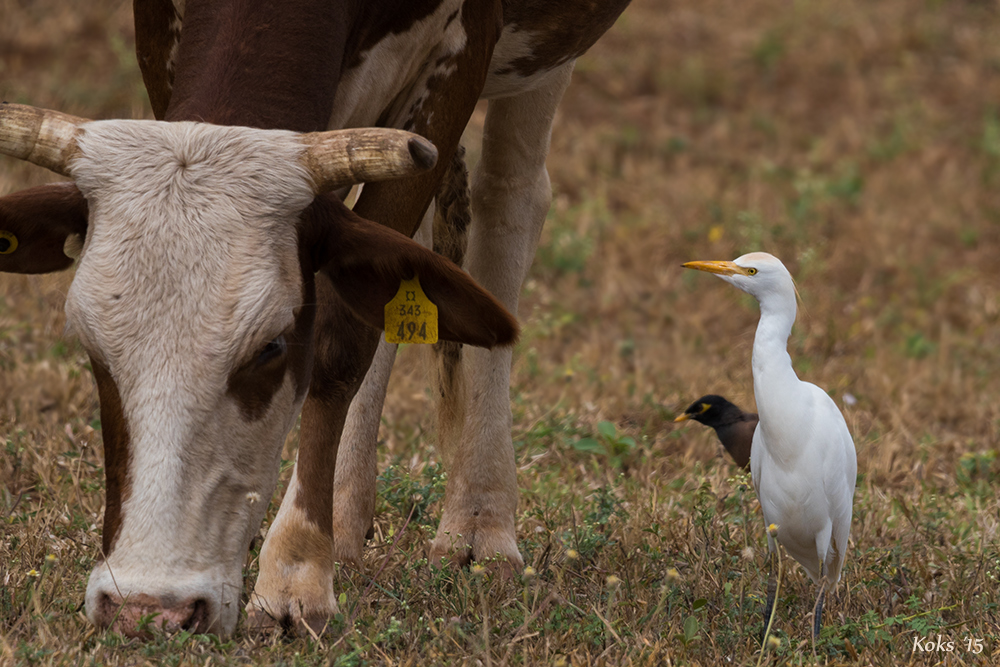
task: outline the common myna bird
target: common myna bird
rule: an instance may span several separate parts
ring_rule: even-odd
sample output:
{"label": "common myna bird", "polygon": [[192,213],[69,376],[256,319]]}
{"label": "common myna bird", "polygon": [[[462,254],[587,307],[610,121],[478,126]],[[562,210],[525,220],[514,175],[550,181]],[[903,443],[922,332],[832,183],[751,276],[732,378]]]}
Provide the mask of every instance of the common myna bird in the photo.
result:
{"label": "common myna bird", "polygon": [[723,397],[716,395],[705,395],[695,401],[673,421],[678,422],[693,420],[713,428],[722,444],[737,465],[749,471],[750,467],[751,449],[754,431],[758,421],[758,415],[754,413],[747,413]]}

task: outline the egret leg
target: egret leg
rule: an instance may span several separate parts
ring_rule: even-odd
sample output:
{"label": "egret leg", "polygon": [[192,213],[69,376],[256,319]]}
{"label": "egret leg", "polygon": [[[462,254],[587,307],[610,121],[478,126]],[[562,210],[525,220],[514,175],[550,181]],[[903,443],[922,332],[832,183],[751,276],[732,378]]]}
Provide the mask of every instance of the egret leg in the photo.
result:
{"label": "egret leg", "polygon": [[776,551],[769,551],[768,558],[768,572],[767,595],[763,617],[764,625],[761,635],[762,644],[766,638],[767,628],[769,627],[774,610],[777,585],[775,562],[776,555]]}
{"label": "egret leg", "polygon": [[813,633],[814,639],[819,637],[822,625],[822,616],[825,594],[825,580],[821,586],[819,594],[817,598],[813,613],[814,619],[814,624]]}
{"label": "egret leg", "polygon": [[774,598],[778,588],[778,581],[775,575],[774,561],[777,553],[773,551],[768,554],[767,563],[767,602],[764,603],[764,628],[766,629],[771,620],[771,616],[774,612]]}
{"label": "egret leg", "polygon": [[827,583],[825,572],[825,564],[821,564],[821,575],[819,581],[819,592],[814,606],[813,615],[812,649],[815,657],[815,647],[816,639],[819,637],[822,625],[822,614],[825,595],[825,591]]}
{"label": "egret leg", "polygon": [[771,558],[769,570],[769,576],[767,601],[765,613],[765,625],[761,640],[761,649],[758,657],[757,666],[759,667],[767,649],[768,637],[773,624],[775,603],[778,590],[780,586],[782,574],[780,545],[776,541],[772,542],[769,538],[769,546],[774,545],[774,552],[769,551]]}

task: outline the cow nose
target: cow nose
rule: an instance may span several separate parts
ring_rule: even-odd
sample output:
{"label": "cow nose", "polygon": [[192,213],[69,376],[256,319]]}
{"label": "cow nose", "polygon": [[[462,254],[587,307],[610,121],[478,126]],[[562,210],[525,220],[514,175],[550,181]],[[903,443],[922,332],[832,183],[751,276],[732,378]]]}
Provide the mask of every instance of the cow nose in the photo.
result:
{"label": "cow nose", "polygon": [[169,599],[146,594],[132,594],[123,600],[119,595],[106,593],[100,596],[97,614],[97,622],[102,627],[106,627],[125,636],[143,638],[150,637],[150,630],[157,629],[169,633],[185,630],[195,633],[206,633],[209,628],[209,605],[205,599],[197,598],[177,602]]}

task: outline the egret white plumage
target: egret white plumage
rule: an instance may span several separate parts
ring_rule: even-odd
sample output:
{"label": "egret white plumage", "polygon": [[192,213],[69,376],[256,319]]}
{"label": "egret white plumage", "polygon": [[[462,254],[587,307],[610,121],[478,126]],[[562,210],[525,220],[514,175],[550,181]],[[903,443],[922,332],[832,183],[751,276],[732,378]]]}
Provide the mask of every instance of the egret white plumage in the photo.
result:
{"label": "egret white plumage", "polygon": [[[730,261],[700,261],[684,263],[684,267],[709,272],[758,299],[761,313],[753,344],[752,370],[759,421],[753,437],[750,462],[751,474],[766,525],[777,525],[777,540],[820,587],[814,611],[813,637],[819,636],[824,593],[839,581],[848,546],[857,468],[855,446],[842,414],[828,394],[814,384],[801,381],[794,371],[786,346],[796,315],[796,295],[793,280],[782,262],[768,253],[754,252]],[[774,582],[772,566],[768,589],[767,618],[773,605]],[[768,532],[769,555],[776,554],[775,538]]]}

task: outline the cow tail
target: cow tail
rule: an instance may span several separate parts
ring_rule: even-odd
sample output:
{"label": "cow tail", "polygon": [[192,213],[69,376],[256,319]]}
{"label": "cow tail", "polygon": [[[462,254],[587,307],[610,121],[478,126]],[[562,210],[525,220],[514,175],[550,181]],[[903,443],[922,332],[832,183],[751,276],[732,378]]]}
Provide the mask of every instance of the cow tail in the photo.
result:
{"label": "cow tail", "polygon": [[[433,225],[433,250],[449,259],[459,266],[463,265],[467,246],[468,230],[471,219],[471,205],[468,172],[465,162],[465,149],[460,144],[449,167],[445,173],[435,199],[436,204]],[[440,341],[433,346],[438,398],[437,404],[439,448],[447,466],[451,461],[452,455],[461,437],[465,419],[465,384],[461,366],[462,344],[448,341]]]}

